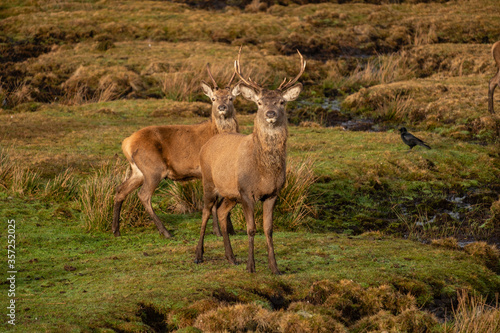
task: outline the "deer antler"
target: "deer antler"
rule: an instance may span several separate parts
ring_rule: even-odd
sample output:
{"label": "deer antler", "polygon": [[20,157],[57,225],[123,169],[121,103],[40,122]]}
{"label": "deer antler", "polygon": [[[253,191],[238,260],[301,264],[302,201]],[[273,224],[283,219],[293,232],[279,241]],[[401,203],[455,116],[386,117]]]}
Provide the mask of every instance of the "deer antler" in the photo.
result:
{"label": "deer antler", "polygon": [[277,89],[282,91],[288,88],[296,82],[304,72],[306,66],[306,62],[303,57],[299,50],[297,50],[298,53],[300,57],[301,62],[300,67],[301,68],[299,74],[292,80],[291,78],[290,80],[287,84],[286,82],[287,80],[286,76],[283,81]]}
{"label": "deer antler", "polygon": [[207,71],[213,83],[215,91],[216,90],[220,89],[219,88],[210,70],[209,63],[207,63]]}
{"label": "deer antler", "polygon": [[235,70],[235,72],[244,84],[248,86],[252,87],[258,90],[262,90],[262,87],[255,82],[249,78],[247,81],[244,77],[242,73],[241,75],[240,61],[240,57],[242,48],[242,45],[239,50],[238,57],[234,64]]}

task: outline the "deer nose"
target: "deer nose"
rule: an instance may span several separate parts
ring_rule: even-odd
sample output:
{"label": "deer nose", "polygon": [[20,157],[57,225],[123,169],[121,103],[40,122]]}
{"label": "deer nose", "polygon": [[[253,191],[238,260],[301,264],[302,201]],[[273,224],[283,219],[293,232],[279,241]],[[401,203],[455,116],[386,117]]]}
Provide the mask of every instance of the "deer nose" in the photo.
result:
{"label": "deer nose", "polygon": [[227,106],[223,104],[218,106],[218,110],[221,112],[225,112],[227,110]]}
{"label": "deer nose", "polygon": [[277,113],[274,111],[269,111],[267,112],[266,113],[266,118],[275,118],[277,117]]}

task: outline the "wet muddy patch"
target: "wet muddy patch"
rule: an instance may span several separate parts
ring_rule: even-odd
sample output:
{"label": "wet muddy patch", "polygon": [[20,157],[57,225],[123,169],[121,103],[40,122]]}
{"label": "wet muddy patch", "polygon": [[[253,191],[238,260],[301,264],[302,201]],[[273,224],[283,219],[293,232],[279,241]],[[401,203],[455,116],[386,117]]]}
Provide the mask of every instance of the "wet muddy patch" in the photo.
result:
{"label": "wet muddy patch", "polygon": [[314,122],[326,127],[339,127],[347,131],[361,131],[376,132],[385,131],[389,128],[386,124],[379,122],[372,118],[370,118],[355,116],[341,109],[341,102],[337,99],[324,99],[323,101],[315,102],[305,100],[297,103],[297,108],[290,113],[290,122],[297,125],[304,125],[308,122]]}
{"label": "wet muddy patch", "polygon": [[404,236],[408,238],[416,238],[427,243],[431,239],[446,237],[455,237],[458,241],[458,245],[462,248],[473,242],[480,240],[486,240],[490,243],[500,245],[500,228],[497,224],[488,222],[493,218],[491,208],[495,201],[499,199],[500,189],[500,184],[492,184],[487,188],[472,188],[460,193],[451,193],[443,197],[426,199],[421,201],[415,200],[411,203],[400,203],[395,211],[399,220],[406,230]]}

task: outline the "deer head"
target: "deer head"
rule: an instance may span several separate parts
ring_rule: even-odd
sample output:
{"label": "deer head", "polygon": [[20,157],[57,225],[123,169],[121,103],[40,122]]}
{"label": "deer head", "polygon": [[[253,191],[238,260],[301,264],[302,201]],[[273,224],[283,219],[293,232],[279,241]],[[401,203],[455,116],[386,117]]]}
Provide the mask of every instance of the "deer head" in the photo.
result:
{"label": "deer head", "polygon": [[204,94],[210,98],[212,102],[212,116],[217,120],[223,120],[233,118],[235,117],[235,111],[233,103],[235,97],[240,94],[239,82],[231,88],[231,84],[235,76],[234,72],[229,82],[225,88],[221,89],[218,86],[210,70],[209,64],[207,64],[207,71],[211,79],[213,84],[213,89],[209,84],[204,81],[201,82],[201,86],[203,90]]}
{"label": "deer head", "polygon": [[243,97],[256,103],[258,107],[256,119],[256,123],[272,128],[286,126],[287,120],[285,109],[286,102],[295,100],[299,95],[303,88],[301,83],[295,84],[305,70],[306,63],[298,50],[301,61],[300,70],[298,75],[293,79],[287,81],[286,77],[276,90],[267,90],[249,78],[248,80],[244,78],[240,68],[240,61],[241,47],[237,58],[239,59],[235,61],[235,71],[241,80],[240,91]]}

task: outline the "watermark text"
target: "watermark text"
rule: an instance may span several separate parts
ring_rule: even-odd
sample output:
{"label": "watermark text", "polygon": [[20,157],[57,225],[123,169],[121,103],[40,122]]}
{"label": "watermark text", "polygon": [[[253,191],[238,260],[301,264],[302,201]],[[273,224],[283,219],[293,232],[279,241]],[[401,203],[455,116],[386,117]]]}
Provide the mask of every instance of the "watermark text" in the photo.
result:
{"label": "watermark text", "polygon": [[7,256],[7,271],[8,293],[9,302],[7,308],[7,322],[12,325],[15,325],[16,317],[16,301],[15,297],[16,287],[16,277],[17,273],[16,266],[16,222],[13,218],[7,221],[7,247],[8,251]]}

